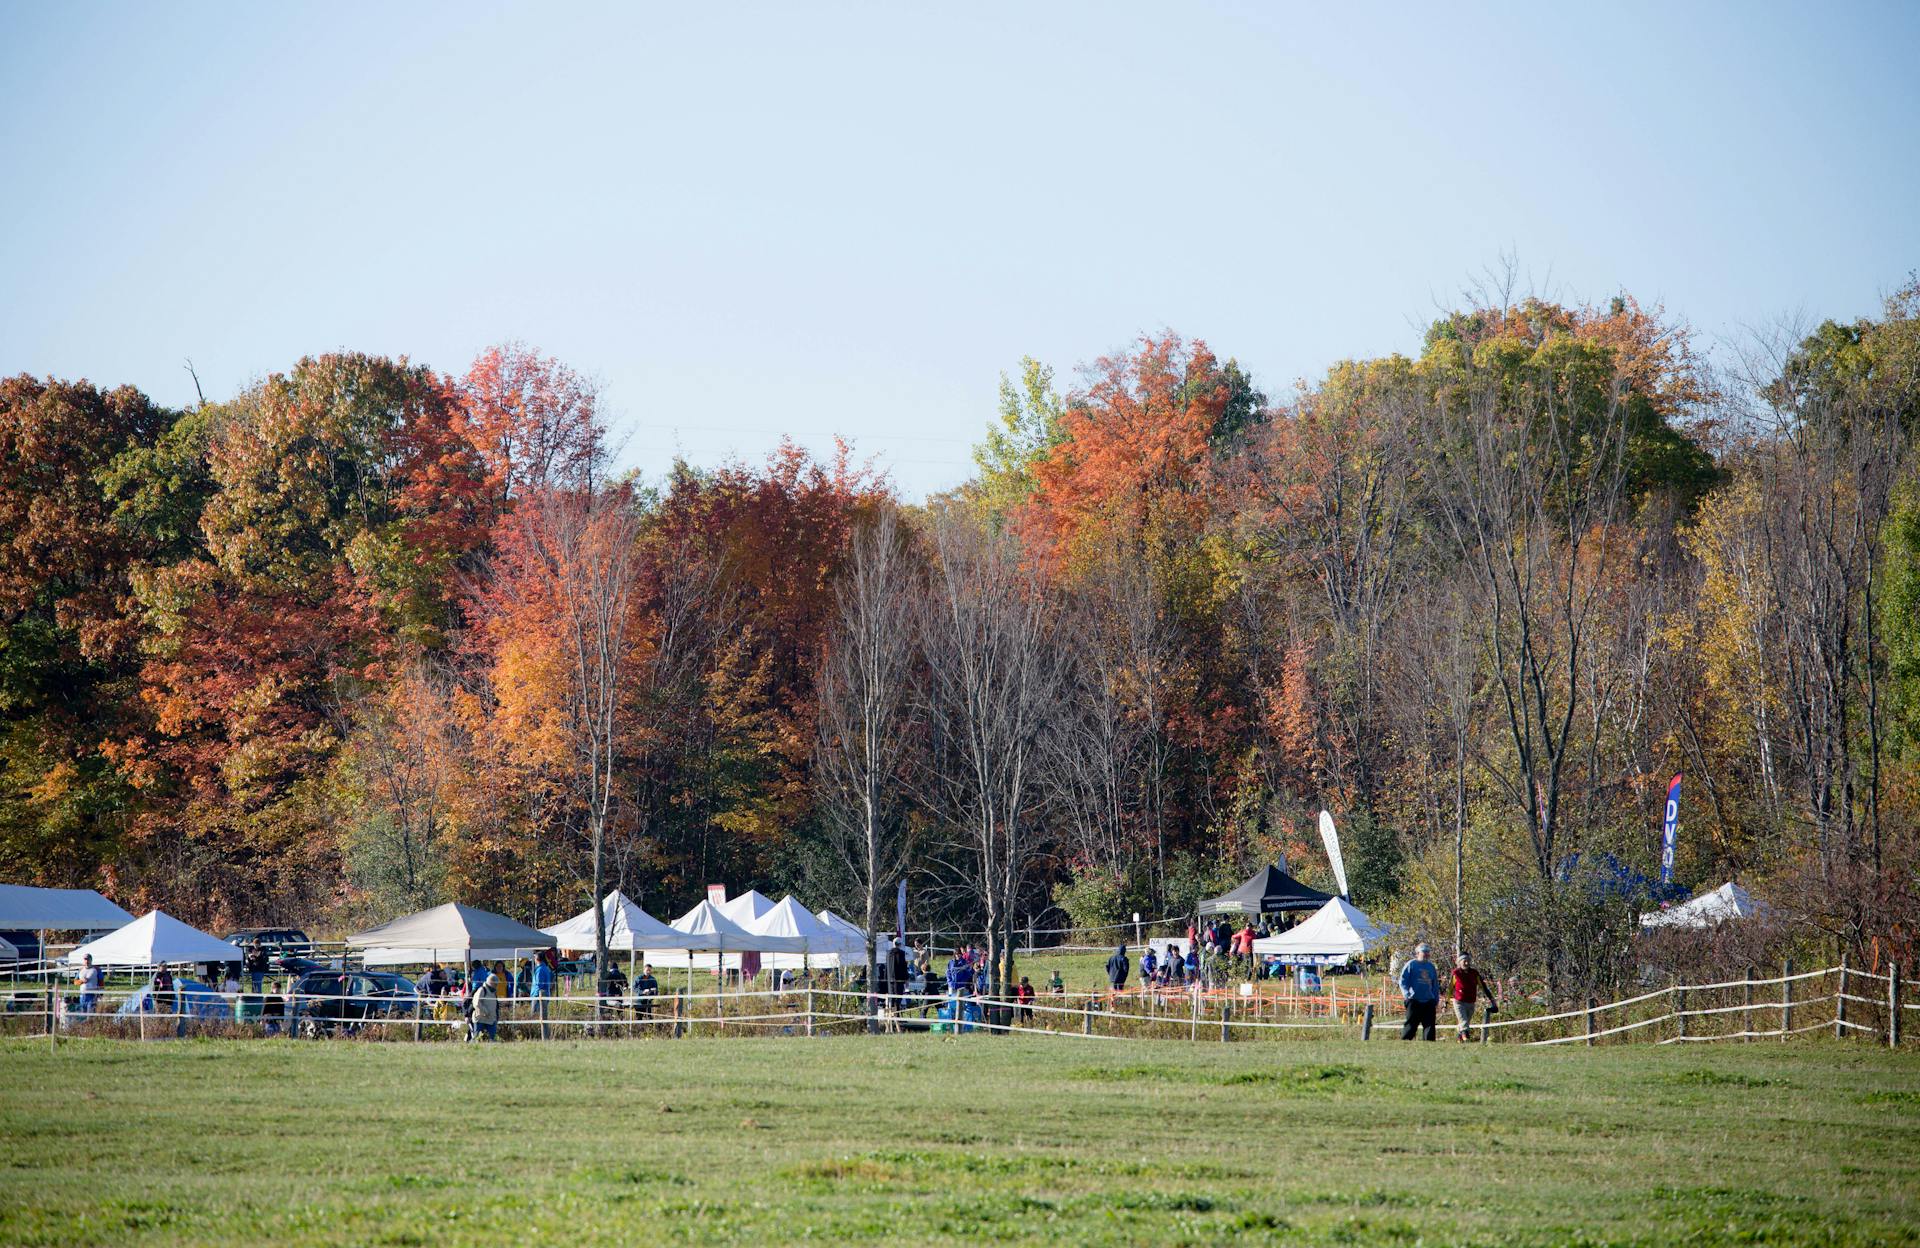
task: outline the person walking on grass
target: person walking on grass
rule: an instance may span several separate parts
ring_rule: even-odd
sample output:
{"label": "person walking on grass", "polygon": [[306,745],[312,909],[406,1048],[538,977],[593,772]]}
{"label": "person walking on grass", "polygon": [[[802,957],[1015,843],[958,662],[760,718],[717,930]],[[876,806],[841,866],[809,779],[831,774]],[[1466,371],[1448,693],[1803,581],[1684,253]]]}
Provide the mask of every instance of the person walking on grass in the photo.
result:
{"label": "person walking on grass", "polygon": [[1399,983],[1407,1009],[1401,1039],[1414,1040],[1417,1031],[1423,1031],[1425,1041],[1436,1040],[1436,1013],[1439,995],[1439,980],[1437,969],[1429,959],[1429,946],[1423,942],[1416,946],[1413,958],[1400,970]]}
{"label": "person walking on grass", "polygon": [[1123,990],[1131,967],[1126,946],[1122,944],[1116,948],[1115,953],[1106,964],[1106,970],[1113,992],[1117,993]]}
{"label": "person walking on grass", "polygon": [[477,1041],[483,1038],[497,1040],[500,1002],[499,989],[501,977],[487,972],[487,968],[480,966],[478,980],[470,1000],[470,1019],[469,1042]]}
{"label": "person walking on grass", "polygon": [[89,1014],[94,1012],[98,1005],[104,984],[104,976],[101,968],[95,965],[91,954],[85,954],[83,958],[82,967],[77,979],[81,992],[78,1009],[81,1014]]}
{"label": "person walking on grass", "polygon": [[1497,1008],[1491,985],[1471,964],[1470,954],[1462,950],[1457,956],[1456,965],[1452,973],[1452,1002],[1458,1025],[1457,1040],[1464,1043],[1471,1039],[1472,1023],[1480,993],[1485,992],[1487,1002],[1485,1013],[1490,1016]]}

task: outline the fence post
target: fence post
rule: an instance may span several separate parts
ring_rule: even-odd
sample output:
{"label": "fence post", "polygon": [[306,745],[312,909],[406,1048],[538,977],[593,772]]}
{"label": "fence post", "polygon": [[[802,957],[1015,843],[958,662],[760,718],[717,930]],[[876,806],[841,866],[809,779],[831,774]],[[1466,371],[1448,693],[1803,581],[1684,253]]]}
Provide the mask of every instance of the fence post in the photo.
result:
{"label": "fence post", "polygon": [[1901,1033],[1901,984],[1899,963],[1890,961],[1888,971],[1888,1039],[1890,1047],[1897,1049],[1900,1043]]}
{"label": "fence post", "polygon": [[1782,997],[1781,1006],[1781,1036],[1783,1043],[1790,1037],[1792,1022],[1792,986],[1793,962],[1792,958],[1786,958],[1783,965]]}
{"label": "fence post", "polygon": [[1370,1002],[1364,1007],[1361,1023],[1361,1038],[1363,1042],[1369,1040],[1373,1028],[1375,1013],[1375,1005]]}
{"label": "fence post", "polygon": [[1755,969],[1749,965],[1745,975],[1743,1023],[1743,1042],[1751,1043],[1753,1036],[1753,997]]}
{"label": "fence post", "polygon": [[1595,1041],[1597,1001],[1596,997],[1588,996],[1585,1014],[1585,1041],[1586,1047],[1592,1048]]}
{"label": "fence post", "polygon": [[1231,1017],[1232,1005],[1230,1001],[1223,1006],[1220,1033],[1221,1042],[1229,1041],[1229,1029]]}
{"label": "fence post", "polygon": [[1840,956],[1835,999],[1834,1032],[1835,1039],[1842,1039],[1846,1033],[1847,1015],[1847,1000],[1846,996],[1848,967],[1847,953],[1843,952]]}
{"label": "fence post", "polygon": [[55,1018],[55,994],[50,981],[45,993],[46,1025],[46,1033],[51,1039],[55,1034],[56,1029]]}
{"label": "fence post", "polygon": [[1192,1004],[1190,1034],[1190,1039],[1197,1042],[1197,1029],[1200,1011],[1201,986],[1197,981],[1192,988]]}
{"label": "fence post", "polygon": [[1090,996],[1083,1006],[1083,1035],[1092,1035],[1091,1026],[1092,1000]]}
{"label": "fence post", "polygon": [[805,992],[805,1034],[810,1037],[815,1034],[814,1025],[814,990],[809,986]]}
{"label": "fence post", "polygon": [[1671,990],[1671,1008],[1674,1014],[1676,1026],[1675,1037],[1684,1040],[1687,1036],[1687,1018],[1685,1013],[1686,989],[1682,986],[1676,984]]}

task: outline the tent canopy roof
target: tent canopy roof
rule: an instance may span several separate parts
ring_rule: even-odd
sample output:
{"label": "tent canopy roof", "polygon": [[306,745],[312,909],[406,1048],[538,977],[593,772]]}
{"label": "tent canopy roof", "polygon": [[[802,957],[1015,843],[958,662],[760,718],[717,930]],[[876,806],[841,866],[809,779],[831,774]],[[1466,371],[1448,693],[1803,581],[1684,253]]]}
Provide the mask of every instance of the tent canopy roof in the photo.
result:
{"label": "tent canopy roof", "polygon": [[701,952],[761,952],[804,953],[806,944],[799,938],[761,933],[737,923],[710,901],[704,900],[670,925],[683,938],[692,938],[669,948]]}
{"label": "tent canopy roof", "polygon": [[[603,899],[607,948],[620,951],[683,948],[684,936],[662,921],[649,914],[616,889]],[[589,951],[595,949],[595,910],[590,907],[572,918],[541,930],[554,937],[560,949],[570,951]]]}
{"label": "tent canopy roof", "polygon": [[1730,881],[1716,889],[1664,910],[1641,914],[1641,926],[1649,928],[1663,927],[1704,928],[1729,920],[1750,918],[1762,913],[1765,907],[1736,883]]}
{"label": "tent canopy roof", "polygon": [[1333,896],[1308,887],[1275,866],[1269,865],[1256,872],[1239,887],[1227,893],[1200,903],[1198,913],[1203,916],[1227,913],[1250,915],[1320,909]]}
{"label": "tent canopy roof", "polygon": [[1367,947],[1387,938],[1388,932],[1344,898],[1334,897],[1311,916],[1289,931],[1254,941],[1254,951],[1258,954],[1278,954],[1284,957],[1331,957],[1352,956],[1364,953]]}
{"label": "tent canopy roof", "polygon": [[107,935],[81,945],[67,954],[67,961],[78,966],[87,955],[99,966],[154,966],[171,964],[241,962],[244,956],[238,947],[192,927],[160,911],[155,910]]}
{"label": "tent canopy roof", "polygon": [[[807,952],[838,952],[850,946],[848,937],[824,924],[789,894],[749,925],[754,932],[764,935],[794,937],[807,942]],[[864,948],[864,938],[859,943]]]}
{"label": "tent canopy roof", "polygon": [[456,903],[451,903],[405,916],[348,937],[345,942],[350,947],[378,947],[391,957],[412,951],[427,959],[468,955],[484,950],[491,956],[502,951],[556,947],[555,937],[499,914]]}
{"label": "tent canopy roof", "polygon": [[727,918],[744,927],[751,929],[755,923],[773,909],[775,904],[768,898],[752,888],[743,893],[717,905],[717,909]]}
{"label": "tent canopy roof", "polygon": [[0,930],[112,931],[134,921],[134,916],[92,889],[69,889],[0,884]]}

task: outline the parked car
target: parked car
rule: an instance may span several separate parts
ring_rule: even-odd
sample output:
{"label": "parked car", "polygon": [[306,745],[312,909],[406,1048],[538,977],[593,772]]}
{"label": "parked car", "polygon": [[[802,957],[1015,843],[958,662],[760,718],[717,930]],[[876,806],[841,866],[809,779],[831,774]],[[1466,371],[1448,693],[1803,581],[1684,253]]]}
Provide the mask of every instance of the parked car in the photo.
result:
{"label": "parked car", "polygon": [[289,927],[241,928],[221,938],[243,949],[257,941],[266,948],[270,955],[308,957],[313,954],[313,943],[303,930]]}
{"label": "parked car", "polygon": [[244,928],[227,935],[223,939],[243,949],[258,941],[269,954],[269,970],[274,973],[295,976],[322,969],[342,969],[343,963],[339,958],[327,959],[318,956],[312,941],[302,929],[281,927],[277,928]]}
{"label": "parked car", "polygon": [[338,1031],[350,1034],[368,1022],[413,1017],[421,1001],[413,982],[400,975],[381,972],[348,972],[327,970],[304,973],[286,994],[285,1014],[296,1034],[314,1039]]}

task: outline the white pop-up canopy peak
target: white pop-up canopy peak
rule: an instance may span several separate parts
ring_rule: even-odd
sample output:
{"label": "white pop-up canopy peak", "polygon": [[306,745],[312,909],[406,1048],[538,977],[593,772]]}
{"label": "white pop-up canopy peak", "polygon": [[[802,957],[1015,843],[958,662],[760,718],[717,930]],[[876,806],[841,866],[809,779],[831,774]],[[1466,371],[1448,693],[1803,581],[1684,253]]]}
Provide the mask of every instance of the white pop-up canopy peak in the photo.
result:
{"label": "white pop-up canopy peak", "polygon": [[47,931],[112,931],[134,921],[134,916],[92,889],[72,889],[0,884],[0,930]]}
{"label": "white pop-up canopy peak", "polygon": [[767,935],[799,938],[805,944],[802,954],[772,953],[766,958],[765,965],[772,969],[795,969],[800,968],[831,969],[865,963],[865,937],[859,933],[829,926],[810,912],[792,895],[787,895],[752,926],[756,932]]}
{"label": "white pop-up canopy peak", "polygon": [[1367,948],[1386,939],[1389,933],[1343,897],[1335,897],[1297,926],[1281,934],[1256,940],[1253,947],[1256,955],[1276,954],[1286,960],[1302,962],[1337,962],[1364,954]]}
{"label": "white pop-up canopy peak", "polygon": [[704,900],[670,925],[682,942],[667,948],[648,948],[644,954],[659,961],[672,954],[685,954],[687,965],[707,969],[723,963],[737,965],[737,960],[725,956],[746,952],[802,954],[802,941],[793,937],[763,934],[734,921],[710,900]]}
{"label": "white pop-up canopy peak", "polygon": [[754,925],[774,908],[774,902],[756,890],[750,889],[744,893],[718,904],[717,909],[727,918],[741,926],[753,929]]}
{"label": "white pop-up canopy peak", "polygon": [[366,949],[364,960],[368,965],[410,964],[443,960],[495,960],[522,956],[529,951],[557,946],[555,937],[499,914],[456,903],[448,904],[405,916],[345,938],[347,946]]}
{"label": "white pop-up canopy peak", "polygon": [[[691,947],[685,943],[689,938],[647,912],[616,889],[603,900],[606,948],[617,951],[685,949]],[[590,908],[562,923],[541,929],[555,939],[559,948],[566,951],[592,951],[595,947],[595,909]]]}
{"label": "white pop-up canopy peak", "polygon": [[1716,889],[1664,910],[1641,914],[1640,923],[1645,928],[1672,927],[1695,929],[1710,927],[1729,920],[1750,918],[1764,913],[1765,907],[1738,884],[1730,881]]}
{"label": "white pop-up canopy peak", "polygon": [[[828,909],[823,909],[815,914],[823,925],[850,938],[858,948],[860,960],[864,963],[867,934],[864,928]],[[876,958],[885,958],[891,951],[895,942],[884,934],[875,933]]]}
{"label": "white pop-up canopy peak", "polygon": [[70,952],[65,960],[77,966],[89,955],[97,966],[143,967],[181,964],[242,962],[244,955],[238,947],[155,910],[107,935],[81,945]]}

